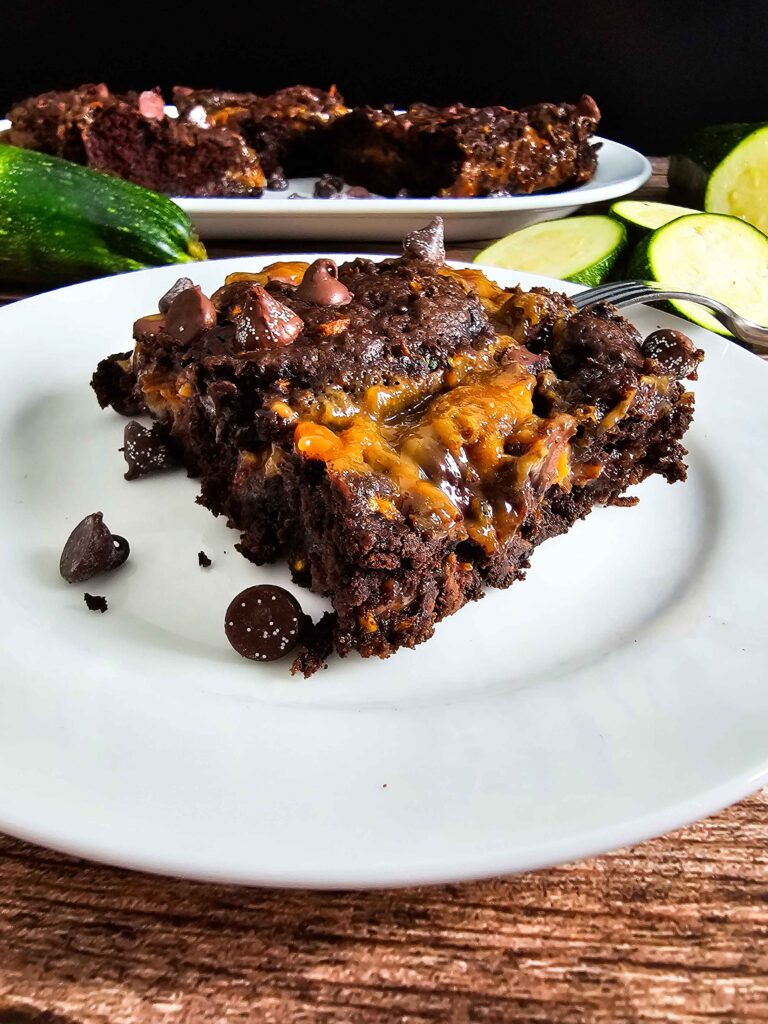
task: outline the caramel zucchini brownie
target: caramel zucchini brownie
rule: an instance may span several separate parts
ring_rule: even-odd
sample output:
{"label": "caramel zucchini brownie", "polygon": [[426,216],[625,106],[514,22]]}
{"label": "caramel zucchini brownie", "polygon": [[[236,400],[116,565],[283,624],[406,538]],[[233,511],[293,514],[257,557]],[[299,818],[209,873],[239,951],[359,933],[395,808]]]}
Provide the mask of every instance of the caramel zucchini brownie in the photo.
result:
{"label": "caramel zucchini brownie", "polygon": [[591,179],[596,169],[597,147],[590,143],[600,117],[599,111],[593,100],[585,95],[576,106],[544,104],[518,111],[499,106],[472,109],[459,104],[441,109],[418,103],[405,110],[358,108],[337,124],[335,134],[336,171],[348,182],[391,197],[403,190],[411,196],[465,197],[527,193],[552,188],[572,187]]}
{"label": "caramel zucchini brownie", "polygon": [[[585,96],[575,105],[542,104],[519,111],[500,106],[472,108],[457,104],[443,109],[416,103],[403,113],[392,108],[348,108],[337,91],[296,85],[265,96],[208,89],[174,88],[173,97],[179,118],[168,117],[159,90],[114,95],[102,83],[64,92],[47,93],[20,103],[10,111],[6,141],[62,156],[171,194],[197,196],[260,195],[262,187],[285,188],[285,176],[329,177],[381,195],[464,197],[523,193],[578,185],[594,176],[598,147],[591,140],[600,116],[594,101]],[[340,189],[321,190],[317,195],[337,195]]]}
{"label": "caramel zucchini brownie", "polygon": [[101,405],[132,413],[143,408],[158,422],[202,486],[200,501],[240,532],[239,551],[258,564],[286,559],[297,582],[330,599],[334,610],[313,633],[294,666],[308,675],[321,666],[330,649],[382,657],[430,638],[439,621],[482,595],[485,587],[506,587],[523,576],[535,545],[566,530],[596,504],[631,504],[624,490],[656,473],[673,482],[685,479],[683,435],[692,418],[693,397],[680,381],[694,377],[702,354],[679,331],[656,332],[645,339],[614,308],[600,304],[578,312],[566,296],[543,289],[503,289],[477,269],[455,269],[445,263],[441,223],[408,235],[402,256],[377,262],[360,258],[338,266],[328,258],[311,264],[278,262],[257,273],[235,273],[210,297],[184,278],[134,325],[134,348],[101,361],[92,382]]}

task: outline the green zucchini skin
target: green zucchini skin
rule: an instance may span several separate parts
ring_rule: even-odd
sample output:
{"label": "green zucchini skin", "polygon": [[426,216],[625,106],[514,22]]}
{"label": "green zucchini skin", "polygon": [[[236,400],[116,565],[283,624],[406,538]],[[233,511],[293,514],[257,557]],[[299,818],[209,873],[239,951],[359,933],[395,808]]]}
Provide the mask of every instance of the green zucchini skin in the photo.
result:
{"label": "green zucchini skin", "polygon": [[0,145],[0,279],[11,283],[55,285],[142,268],[204,259],[206,254],[185,212],[168,198],[128,182],[46,154],[7,145]]}
{"label": "green zucchini skin", "polygon": [[710,176],[715,169],[736,146],[755,131],[767,125],[759,123],[734,123],[706,127],[690,135],[670,158],[668,177],[669,185],[695,205],[702,206]]}

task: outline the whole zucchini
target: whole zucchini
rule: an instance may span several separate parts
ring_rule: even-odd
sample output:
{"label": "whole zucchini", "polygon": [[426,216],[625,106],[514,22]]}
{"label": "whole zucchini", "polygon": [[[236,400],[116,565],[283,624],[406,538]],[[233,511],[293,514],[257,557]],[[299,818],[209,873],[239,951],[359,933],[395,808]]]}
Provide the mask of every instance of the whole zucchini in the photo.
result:
{"label": "whole zucchini", "polygon": [[167,197],[106,174],[45,154],[8,145],[0,145],[0,279],[10,283],[55,285],[141,268],[206,259],[205,249],[195,234],[187,214]]}

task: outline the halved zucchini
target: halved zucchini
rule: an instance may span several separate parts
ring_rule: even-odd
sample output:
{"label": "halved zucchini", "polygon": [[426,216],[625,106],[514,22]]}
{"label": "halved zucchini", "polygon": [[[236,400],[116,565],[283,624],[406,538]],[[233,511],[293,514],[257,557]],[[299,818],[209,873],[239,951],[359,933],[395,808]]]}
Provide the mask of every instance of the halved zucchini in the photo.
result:
{"label": "halved zucchini", "polygon": [[[768,237],[744,221],[732,216],[703,213],[678,218],[658,229],[641,242],[630,260],[629,273],[630,278],[656,281],[672,289],[696,292],[719,299],[750,319],[768,326]],[[725,335],[729,333],[711,314],[698,304],[682,301],[671,301],[670,305],[678,314],[718,334]]]}
{"label": "halved zucchini", "polygon": [[627,246],[627,237],[624,225],[615,218],[604,215],[591,215],[540,222],[511,233],[479,253],[474,262],[543,275],[592,286],[599,284],[607,279]]}
{"label": "halved zucchini", "polygon": [[638,200],[621,200],[614,203],[610,208],[610,213],[625,224],[631,242],[639,241],[644,235],[682,216],[690,215],[700,211],[687,207],[655,202]]}

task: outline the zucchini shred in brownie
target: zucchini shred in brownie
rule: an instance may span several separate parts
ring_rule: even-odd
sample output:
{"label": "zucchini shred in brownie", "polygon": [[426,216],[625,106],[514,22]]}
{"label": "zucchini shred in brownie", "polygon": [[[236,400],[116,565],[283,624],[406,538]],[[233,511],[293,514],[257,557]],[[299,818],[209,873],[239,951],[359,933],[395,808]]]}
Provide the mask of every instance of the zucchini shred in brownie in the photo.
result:
{"label": "zucchini shred in brownie", "polygon": [[502,289],[477,268],[455,269],[445,264],[440,222],[407,236],[402,257],[375,262],[360,258],[338,267],[332,260],[275,263],[258,273],[232,273],[210,300],[184,279],[134,328],[135,348],[101,361],[92,382],[100,402],[128,413],[143,408],[162,425],[202,486],[200,501],[241,533],[239,550],[256,564],[286,559],[297,582],[330,599],[334,609],[310,635],[293,668],[311,675],[332,649],[382,657],[430,638],[437,622],[482,596],[485,587],[506,587],[523,576],[535,545],[566,530],[596,504],[630,504],[624,489],[656,473],[673,482],[685,478],[683,435],[693,415],[693,397],[679,381],[694,376],[702,354],[678,331],[658,331],[644,339],[614,308],[600,304],[578,312],[565,295],[541,289]]}

